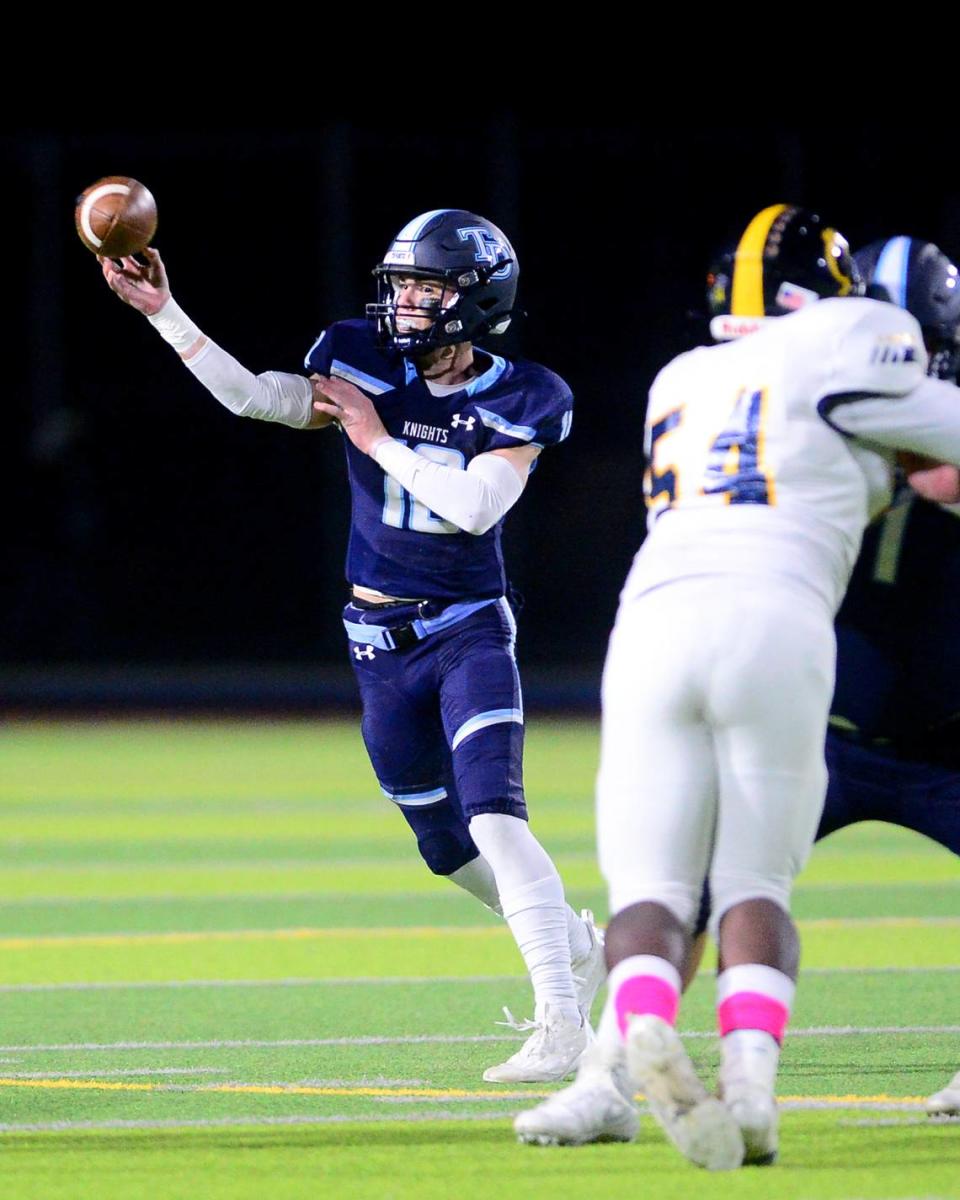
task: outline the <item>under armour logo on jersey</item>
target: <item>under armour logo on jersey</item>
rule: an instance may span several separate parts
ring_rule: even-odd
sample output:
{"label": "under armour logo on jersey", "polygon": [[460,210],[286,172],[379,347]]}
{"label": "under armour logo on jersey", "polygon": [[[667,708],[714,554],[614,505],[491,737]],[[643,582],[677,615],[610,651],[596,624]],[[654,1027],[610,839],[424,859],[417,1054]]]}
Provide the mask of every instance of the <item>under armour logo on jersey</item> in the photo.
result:
{"label": "under armour logo on jersey", "polygon": [[353,652],[357,660],[365,659],[370,660],[374,659],[375,655],[374,647],[371,644],[364,647],[357,646],[353,647]]}
{"label": "under armour logo on jersey", "polygon": [[460,239],[465,242],[472,239],[475,247],[475,261],[492,265],[505,260],[505,266],[489,275],[493,279],[505,279],[510,276],[512,268],[512,256],[507,246],[487,229],[482,227],[467,227],[456,230]]}
{"label": "under armour logo on jersey", "polygon": [[475,416],[462,417],[459,412],[452,415],[451,425],[455,429],[463,426],[469,432],[471,432],[475,423]]}

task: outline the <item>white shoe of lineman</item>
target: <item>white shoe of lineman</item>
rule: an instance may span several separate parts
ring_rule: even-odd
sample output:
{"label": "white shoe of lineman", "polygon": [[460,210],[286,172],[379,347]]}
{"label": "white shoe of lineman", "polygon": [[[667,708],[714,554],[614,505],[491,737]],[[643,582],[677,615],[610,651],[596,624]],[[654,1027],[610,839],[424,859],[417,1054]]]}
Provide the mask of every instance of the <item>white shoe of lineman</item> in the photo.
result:
{"label": "white shoe of lineman", "polygon": [[640,1118],[632,1099],[630,1082],[622,1065],[613,1069],[604,1062],[600,1046],[595,1041],[584,1053],[575,1083],[551,1096],[543,1103],[518,1115],[513,1123],[519,1141],[527,1144],[577,1146],[594,1142],[632,1142],[639,1131]]}
{"label": "white shoe of lineman", "polygon": [[743,1161],[745,1165],[768,1166],[776,1162],[778,1151],[778,1111],[775,1097],[764,1087],[745,1085],[741,1087],[724,1088],[722,1095],[723,1102],[730,1111],[740,1130],[744,1143],[744,1156]]}
{"label": "white shoe of lineman", "polygon": [[718,1093],[739,1126],[745,1144],[744,1163],[759,1166],[772,1165],[777,1159],[779,1115],[774,1090],[780,1049],[772,1037],[755,1030],[729,1034],[723,1041]]}
{"label": "white shoe of lineman", "polygon": [[580,915],[590,937],[590,949],[586,955],[571,964],[576,990],[577,1003],[584,1021],[590,1022],[592,1005],[598,991],[605,981],[608,973],[604,954],[604,932],[596,925],[593,912],[585,908]]}
{"label": "white shoe of lineman", "polygon": [[929,1097],[925,1106],[927,1112],[931,1115],[954,1116],[960,1116],[960,1072],[958,1072],[947,1086]]}
{"label": "white shoe of lineman", "polygon": [[732,1169],[741,1166],[744,1156],[744,1141],[736,1121],[722,1102],[708,1094],[699,1079],[675,1029],[659,1017],[652,1015],[634,1016],[628,1019],[626,1042],[626,1060],[629,1074],[633,1082],[644,1094],[654,1116],[668,1137],[686,1158],[697,1165],[713,1170]]}
{"label": "white shoe of lineman", "polygon": [[538,1009],[535,1021],[515,1022],[508,1009],[504,1009],[508,1026],[521,1031],[532,1030],[531,1035],[517,1052],[504,1062],[484,1070],[484,1081],[503,1083],[536,1082],[553,1082],[561,1080],[573,1073],[586,1047],[593,1039],[592,1031],[587,1021],[573,1022],[549,1004],[543,1004],[542,1012]]}

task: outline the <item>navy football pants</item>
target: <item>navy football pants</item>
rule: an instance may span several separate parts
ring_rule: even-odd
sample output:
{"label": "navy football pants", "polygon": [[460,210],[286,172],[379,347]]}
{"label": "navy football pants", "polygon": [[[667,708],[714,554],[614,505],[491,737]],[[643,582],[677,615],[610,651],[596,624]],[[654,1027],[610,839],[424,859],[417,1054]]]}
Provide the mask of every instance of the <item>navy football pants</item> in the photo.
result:
{"label": "navy football pants", "polygon": [[832,733],[827,738],[826,757],[829,774],[827,798],[817,834],[818,840],[839,829],[860,821],[871,820],[883,821],[919,832],[931,838],[960,856],[960,772],[942,767],[901,759],[879,748],[864,746]]}
{"label": "navy football pants", "polygon": [[[433,873],[447,876],[479,855],[467,828],[470,818],[481,813],[503,813],[526,819],[522,774],[523,726],[522,700],[514,653],[515,623],[506,600],[502,598],[446,629],[432,634],[405,650],[385,650],[351,641],[349,651],[362,698],[362,737],[382,791],[397,804],[416,836],[421,855]],[[371,609],[350,604],[343,613],[348,621],[390,627],[407,623],[419,614],[416,605]]]}

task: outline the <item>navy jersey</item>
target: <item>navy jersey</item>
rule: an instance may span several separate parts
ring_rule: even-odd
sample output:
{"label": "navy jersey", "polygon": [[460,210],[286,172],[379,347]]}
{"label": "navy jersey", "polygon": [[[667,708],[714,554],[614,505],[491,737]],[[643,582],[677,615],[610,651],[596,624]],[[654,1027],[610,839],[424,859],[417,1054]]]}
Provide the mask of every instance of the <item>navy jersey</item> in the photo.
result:
{"label": "navy jersey", "polygon": [[[490,450],[528,445],[543,447],[561,442],[569,433],[572,420],[572,394],[562,379],[541,365],[521,360],[514,362],[477,350],[478,375],[459,391],[442,397],[433,396],[411,362],[398,353],[378,347],[372,327],[364,319],[334,323],[315,343],[304,360],[308,371],[348,380],[371,397],[389,434],[435,462],[464,469],[473,457]],[[344,438],[352,500],[352,517],[346,567],[348,581],[392,596],[424,599],[486,598],[500,596],[506,589],[500,523],[479,537],[462,531],[413,498],[371,458]]]}
{"label": "navy jersey", "polygon": [[949,749],[945,742],[957,740],[960,710],[960,515],[911,495],[866,531],[861,553],[837,621],[838,650],[837,681],[832,711],[841,728],[852,726],[868,741],[889,741],[902,750],[922,757]]}

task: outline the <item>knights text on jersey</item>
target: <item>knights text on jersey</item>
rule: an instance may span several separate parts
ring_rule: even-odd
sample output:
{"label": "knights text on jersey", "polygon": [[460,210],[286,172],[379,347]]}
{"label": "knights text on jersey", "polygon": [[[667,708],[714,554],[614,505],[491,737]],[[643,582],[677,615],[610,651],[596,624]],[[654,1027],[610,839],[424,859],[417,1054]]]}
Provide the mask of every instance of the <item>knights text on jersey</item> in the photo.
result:
{"label": "knights text on jersey", "polygon": [[[441,398],[432,395],[408,358],[376,345],[374,331],[365,320],[334,323],[315,343],[304,360],[308,371],[343,378],[371,397],[389,434],[433,461],[464,470],[472,458],[487,451],[529,445],[541,447],[557,444],[569,435],[572,419],[572,394],[564,381],[543,366],[521,360],[512,361],[478,350],[479,365],[487,367],[461,390]],[[422,599],[485,598],[503,595],[506,585],[501,545],[501,522],[483,535],[470,535],[431,511],[345,438],[352,503],[351,529],[345,571],[350,582],[395,596]]]}
{"label": "knights text on jersey", "polygon": [[960,461],[960,409],[953,386],[925,377],[926,355],[919,326],[911,315],[893,305],[861,298],[822,300],[791,315],[767,321],[759,330],[735,341],[682,354],[660,372],[651,389],[646,434],[648,469],[646,481],[650,530],[625,590],[631,595],[680,576],[729,573],[784,575],[815,591],[835,612],[852,570],[864,526],[890,499],[894,447],[936,454],[946,461]]}

